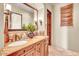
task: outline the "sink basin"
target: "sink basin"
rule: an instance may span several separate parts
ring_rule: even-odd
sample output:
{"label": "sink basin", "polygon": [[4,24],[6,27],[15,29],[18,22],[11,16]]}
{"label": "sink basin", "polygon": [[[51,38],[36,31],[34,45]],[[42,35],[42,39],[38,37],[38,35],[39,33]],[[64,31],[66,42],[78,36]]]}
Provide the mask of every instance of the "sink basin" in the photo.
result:
{"label": "sink basin", "polygon": [[18,46],[23,45],[27,43],[27,41],[18,41],[14,42],[8,45],[8,47]]}

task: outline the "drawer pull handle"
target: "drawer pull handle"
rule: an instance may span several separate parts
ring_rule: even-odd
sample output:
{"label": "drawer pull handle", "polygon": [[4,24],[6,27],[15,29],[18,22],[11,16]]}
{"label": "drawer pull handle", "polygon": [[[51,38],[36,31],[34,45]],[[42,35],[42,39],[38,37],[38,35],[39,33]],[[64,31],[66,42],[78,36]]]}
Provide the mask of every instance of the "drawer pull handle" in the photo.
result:
{"label": "drawer pull handle", "polygon": [[25,53],[27,51],[24,50],[23,52]]}

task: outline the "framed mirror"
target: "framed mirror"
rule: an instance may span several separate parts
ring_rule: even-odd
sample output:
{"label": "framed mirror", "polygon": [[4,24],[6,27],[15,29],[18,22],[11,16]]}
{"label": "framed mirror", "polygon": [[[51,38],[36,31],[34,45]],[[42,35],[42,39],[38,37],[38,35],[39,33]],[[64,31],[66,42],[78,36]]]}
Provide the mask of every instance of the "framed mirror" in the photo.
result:
{"label": "framed mirror", "polygon": [[24,25],[28,25],[29,23],[33,23],[36,27],[38,30],[38,10],[30,5],[26,3],[9,3],[8,5],[9,9],[6,8],[7,4],[5,4],[5,10],[7,11],[8,9],[8,30],[10,31],[23,30],[24,30],[23,27]]}

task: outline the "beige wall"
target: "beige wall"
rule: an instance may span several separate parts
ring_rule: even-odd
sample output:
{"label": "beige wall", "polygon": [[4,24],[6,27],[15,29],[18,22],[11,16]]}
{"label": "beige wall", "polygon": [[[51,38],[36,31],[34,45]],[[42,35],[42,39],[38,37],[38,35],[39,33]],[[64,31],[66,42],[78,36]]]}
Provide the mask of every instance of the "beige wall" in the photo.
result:
{"label": "beige wall", "polygon": [[68,49],[68,33],[67,35],[68,31],[68,30],[66,26],[62,27],[60,26],[61,16],[60,12],[60,8],[68,4],[61,4],[58,3],[53,5],[54,6],[53,9],[53,13],[54,11],[53,16],[53,21],[54,25],[52,26],[54,26],[53,31],[54,39],[52,40],[55,40],[51,42],[54,42],[54,46],[56,47],[65,48],[63,49]]}
{"label": "beige wall", "polygon": [[73,26],[68,28],[68,49],[75,50],[75,51],[79,51],[79,3],[77,3],[72,6],[74,6],[73,9]]}
{"label": "beige wall", "polygon": [[[44,31],[45,30],[44,23],[44,6],[43,8],[39,9],[38,14],[38,31]],[[42,21],[42,25],[41,26],[40,21]]]}
{"label": "beige wall", "polygon": [[0,48],[3,47],[4,47],[4,22],[3,15],[4,7],[2,3],[0,3]]}
{"label": "beige wall", "polygon": [[54,46],[62,48],[67,49],[78,51],[79,51],[79,45],[78,47],[79,43],[79,19],[78,21],[79,17],[79,4],[73,4],[73,26],[65,27],[67,26],[62,27],[60,26],[60,22],[61,18],[59,17],[61,17],[60,13],[60,9],[63,5],[64,6],[68,4],[57,4],[59,3],[53,5],[54,7],[53,6],[54,17],[53,15],[54,19],[53,17],[54,29]]}

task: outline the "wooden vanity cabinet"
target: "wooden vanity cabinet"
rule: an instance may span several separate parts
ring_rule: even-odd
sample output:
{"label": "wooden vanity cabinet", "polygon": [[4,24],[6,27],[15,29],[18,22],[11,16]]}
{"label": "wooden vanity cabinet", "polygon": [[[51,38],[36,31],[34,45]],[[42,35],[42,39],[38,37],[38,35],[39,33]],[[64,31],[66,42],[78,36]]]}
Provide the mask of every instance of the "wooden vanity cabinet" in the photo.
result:
{"label": "wooden vanity cabinet", "polygon": [[34,43],[33,45],[23,48],[20,50],[8,55],[9,56],[34,56],[35,54],[35,44]]}
{"label": "wooden vanity cabinet", "polygon": [[37,44],[32,44],[34,45],[28,46],[29,47],[25,48],[25,50],[24,54],[21,54],[21,56],[35,56],[36,55],[36,51],[34,50],[36,50],[36,46],[35,45]]}
{"label": "wooden vanity cabinet", "polygon": [[48,40],[44,39],[45,40],[42,40],[31,45],[20,50],[13,53],[7,56],[47,56],[48,54]]}

